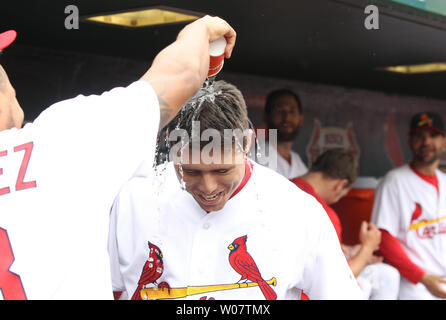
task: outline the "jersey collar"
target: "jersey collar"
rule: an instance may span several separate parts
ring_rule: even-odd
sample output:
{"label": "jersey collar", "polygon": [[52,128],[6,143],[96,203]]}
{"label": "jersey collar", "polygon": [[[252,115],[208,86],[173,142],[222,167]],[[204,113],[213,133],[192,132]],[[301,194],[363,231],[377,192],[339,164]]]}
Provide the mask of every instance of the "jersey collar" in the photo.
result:
{"label": "jersey collar", "polygon": [[418,171],[413,167],[412,163],[410,163],[409,166],[412,171],[423,180],[432,185],[436,188],[437,192],[438,193],[439,193],[438,180],[437,176],[436,174],[431,176],[432,175],[425,175]]}
{"label": "jersey collar", "polygon": [[245,159],[245,174],[240,184],[237,188],[233,193],[229,199],[231,199],[242,190],[249,180],[252,174],[253,167],[253,163],[247,159]]}

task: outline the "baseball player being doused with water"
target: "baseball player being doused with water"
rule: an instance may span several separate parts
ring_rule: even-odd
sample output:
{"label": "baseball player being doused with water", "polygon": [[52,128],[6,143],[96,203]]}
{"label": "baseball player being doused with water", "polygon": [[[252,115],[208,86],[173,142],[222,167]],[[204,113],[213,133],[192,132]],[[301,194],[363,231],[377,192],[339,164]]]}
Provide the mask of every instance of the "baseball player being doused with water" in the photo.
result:
{"label": "baseball player being doused with water", "polygon": [[135,177],[123,187],[112,208],[109,247],[114,290],[121,298],[146,299],[299,299],[303,290],[312,299],[362,299],[362,293],[343,255],[335,230],[321,205],[312,197],[298,188],[286,178],[270,169],[250,161],[246,156],[249,150],[252,134],[251,126],[242,94],[235,86],[220,80],[200,90],[196,95],[168,126],[168,139],[170,143],[170,161],[158,166],[154,177]]}
{"label": "baseball player being doused with water", "polygon": [[[179,34],[176,40],[157,55],[148,71],[138,80],[126,87],[116,88],[99,96],[79,96],[56,104],[43,111],[34,122],[21,128],[24,116],[5,71],[0,65],[0,295],[0,299],[112,299],[107,240],[110,207],[122,184],[133,176],[145,158],[154,156],[158,129],[170,121],[185,102],[198,91],[207,76],[209,67],[209,43],[225,35],[227,42],[225,56],[230,57],[237,33],[221,18],[207,16],[186,26]],[[6,48],[16,37],[15,31],[0,33],[0,50]]]}
{"label": "baseball player being doused with water", "polygon": [[380,250],[387,262],[397,268],[401,275],[399,299],[446,299],[446,175],[439,170],[440,156],[445,151],[446,143],[443,121],[438,113],[423,112],[414,115],[411,119],[409,137],[409,143],[412,153],[412,159],[410,163],[394,169],[387,173],[376,190],[374,205],[372,213],[372,220],[382,232]]}

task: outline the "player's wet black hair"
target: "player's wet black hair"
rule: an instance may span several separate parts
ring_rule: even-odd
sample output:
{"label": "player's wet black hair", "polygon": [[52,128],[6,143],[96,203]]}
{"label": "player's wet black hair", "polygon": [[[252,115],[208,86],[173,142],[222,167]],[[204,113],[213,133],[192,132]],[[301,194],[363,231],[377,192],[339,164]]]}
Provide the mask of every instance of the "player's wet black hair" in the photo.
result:
{"label": "player's wet black hair", "polygon": [[[170,133],[178,129],[182,129],[186,131],[189,136],[193,138],[193,134],[198,134],[192,132],[192,121],[199,121],[200,127],[200,137],[204,130],[209,129],[217,130],[223,138],[226,129],[236,130],[237,129],[244,131],[253,127],[251,122],[248,117],[246,103],[240,90],[233,85],[222,80],[214,82],[211,86],[201,88],[197,94],[191,99],[186,104],[173,120],[167,126],[168,132]],[[201,147],[209,142],[200,141]],[[246,139],[242,143],[245,148]]]}
{"label": "player's wet black hair", "polygon": [[340,148],[336,148],[334,149],[330,149],[321,154],[314,162],[310,168],[310,172],[319,172],[329,177],[336,179],[347,179],[350,185],[356,181],[358,174],[358,164],[353,152],[351,151]]}

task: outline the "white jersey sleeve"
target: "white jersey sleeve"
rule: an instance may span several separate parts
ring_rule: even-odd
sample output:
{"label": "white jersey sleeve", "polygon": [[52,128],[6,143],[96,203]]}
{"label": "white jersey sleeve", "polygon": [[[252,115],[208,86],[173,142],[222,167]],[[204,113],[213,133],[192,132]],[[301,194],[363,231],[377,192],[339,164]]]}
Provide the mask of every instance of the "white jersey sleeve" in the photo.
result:
{"label": "white jersey sleeve", "polygon": [[75,98],[57,103],[46,110],[39,116],[33,124],[35,133],[46,152],[60,161],[69,165],[76,163],[78,168],[93,169],[96,175],[102,175],[103,179],[109,182],[126,180],[131,176],[144,159],[153,159],[155,150],[160,115],[157,97],[152,87],[145,81],[137,81],[125,88],[115,88],[99,96],[93,95],[87,97],[81,95]]}
{"label": "white jersey sleeve", "polygon": [[0,270],[0,276],[7,276],[14,280],[14,287],[0,287],[3,297],[7,299],[112,299],[109,258],[107,252],[107,245],[110,208],[116,195],[123,184],[130,179],[143,161],[154,157],[160,114],[157,96],[150,84],[144,81],[138,81],[125,88],[116,88],[99,96],[81,96],[54,104],[43,112],[37,119],[20,130],[12,129],[0,132],[0,190],[1,213],[0,218],[0,245],[9,249],[0,253],[1,259],[11,259],[7,270]]}
{"label": "white jersey sleeve", "polygon": [[379,228],[384,229],[394,236],[397,236],[400,228],[401,210],[399,202],[399,193],[397,183],[393,176],[388,174],[380,182],[375,192],[375,197],[371,217],[371,221]]}
{"label": "white jersey sleeve", "polygon": [[304,277],[306,281],[303,291],[308,295],[311,300],[362,300],[363,296],[362,292],[347,262],[343,253],[335,230],[324,210],[318,222],[319,224],[318,236],[314,240],[314,251],[315,253],[314,260],[306,266]]}

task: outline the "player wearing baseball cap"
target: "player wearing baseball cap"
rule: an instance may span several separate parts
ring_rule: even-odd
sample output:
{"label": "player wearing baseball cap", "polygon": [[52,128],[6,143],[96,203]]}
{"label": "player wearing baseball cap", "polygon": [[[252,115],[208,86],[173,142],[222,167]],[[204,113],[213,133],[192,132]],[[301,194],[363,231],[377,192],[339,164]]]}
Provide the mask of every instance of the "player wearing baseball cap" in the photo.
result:
{"label": "player wearing baseball cap", "polygon": [[428,112],[423,112],[414,115],[410,121],[409,142],[412,153],[412,161],[408,164],[392,170],[384,177],[377,189],[372,215],[372,220],[382,232],[382,238],[380,249],[387,261],[399,270],[401,276],[399,299],[427,299],[446,298],[446,256],[445,252],[446,244],[446,175],[438,169],[441,155],[445,150],[446,144],[443,122],[439,114]]}
{"label": "player wearing baseball cap", "polygon": [[[158,129],[168,123],[182,106],[201,86],[207,76],[209,65],[209,42],[225,36],[228,43],[224,54],[229,58],[235,42],[236,32],[221,18],[206,16],[186,26],[179,34],[176,41],[161,51],[155,58],[152,65],[142,78],[124,88],[116,88],[99,96],[81,96],[57,103],[43,111],[35,121],[22,127],[23,113],[4,69],[0,67],[0,164],[0,297],[7,299],[112,299],[112,294],[107,246],[108,216],[110,207],[121,185],[132,176],[144,159],[153,159]],[[0,33],[0,50],[5,48],[15,39],[15,31]]]}
{"label": "player wearing baseball cap", "polygon": [[212,87],[204,88],[188,103],[191,107],[179,113],[169,126],[169,137],[172,161],[158,167],[158,175],[151,179],[137,177],[129,181],[123,188],[115,201],[112,211],[109,243],[114,291],[124,292],[126,297],[133,299],[291,299],[299,299],[303,290],[313,299],[362,299],[362,295],[343,254],[335,231],[322,207],[315,199],[298,188],[286,178],[270,169],[252,162],[246,158],[252,133],[245,102],[241,93],[236,87],[223,81],[215,81]]}

